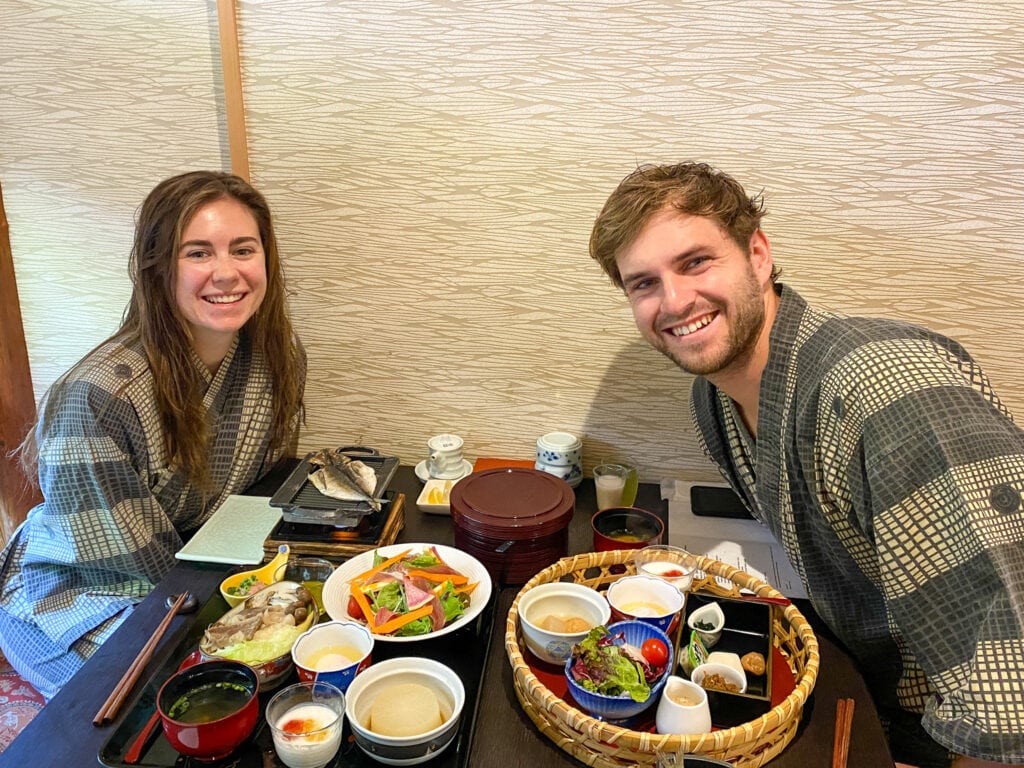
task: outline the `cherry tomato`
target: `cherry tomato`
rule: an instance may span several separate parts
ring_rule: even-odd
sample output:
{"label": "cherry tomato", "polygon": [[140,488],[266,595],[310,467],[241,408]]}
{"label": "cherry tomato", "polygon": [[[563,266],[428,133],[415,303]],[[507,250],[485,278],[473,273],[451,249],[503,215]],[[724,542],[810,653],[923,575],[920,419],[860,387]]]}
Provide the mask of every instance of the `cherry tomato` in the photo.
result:
{"label": "cherry tomato", "polygon": [[349,616],[356,619],[363,620],[364,618],[362,611],[358,603],[354,597],[350,595],[347,606],[347,612]]}
{"label": "cherry tomato", "polygon": [[656,638],[649,638],[643,642],[641,649],[641,653],[648,662],[654,666],[660,666],[666,664],[668,660],[668,650],[664,642]]}

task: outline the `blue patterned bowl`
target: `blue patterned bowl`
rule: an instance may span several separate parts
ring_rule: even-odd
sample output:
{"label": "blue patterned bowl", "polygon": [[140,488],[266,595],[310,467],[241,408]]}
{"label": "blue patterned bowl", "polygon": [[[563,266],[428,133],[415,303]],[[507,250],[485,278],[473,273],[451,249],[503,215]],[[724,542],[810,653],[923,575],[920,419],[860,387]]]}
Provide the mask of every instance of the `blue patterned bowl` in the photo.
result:
{"label": "blue patterned bowl", "polygon": [[660,639],[666,645],[669,655],[668,661],[662,675],[652,684],[649,697],[644,702],[636,702],[628,695],[617,697],[589,691],[578,684],[573,677],[571,670],[573,659],[571,655],[566,661],[565,672],[570,693],[579,706],[593,716],[606,721],[624,720],[636,716],[658,702],[667,678],[674,667],[674,656],[672,644],[668,636],[654,625],[639,621],[624,621],[608,625],[609,634],[624,633],[626,642],[640,649],[645,640],[652,638]]}

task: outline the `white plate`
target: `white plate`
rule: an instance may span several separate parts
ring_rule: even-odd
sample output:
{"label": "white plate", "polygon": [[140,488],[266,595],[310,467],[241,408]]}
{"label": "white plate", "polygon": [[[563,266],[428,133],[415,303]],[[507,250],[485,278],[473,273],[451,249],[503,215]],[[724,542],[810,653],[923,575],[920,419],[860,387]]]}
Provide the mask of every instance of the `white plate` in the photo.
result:
{"label": "white plate", "polygon": [[[450,515],[450,493],[456,481],[452,480],[428,479],[425,483],[416,503],[418,508],[423,512],[429,514]],[[438,503],[431,503],[429,499],[431,492],[436,489],[442,494],[442,501]]]}
{"label": "white plate", "polygon": [[324,584],[323,599],[325,610],[332,619],[340,621],[353,621],[347,612],[349,593],[349,582],[358,575],[373,567],[374,550],[386,557],[392,557],[408,549],[412,554],[434,546],[445,563],[468,577],[471,582],[477,582],[477,586],[470,595],[470,604],[460,618],[437,631],[423,635],[404,637],[374,634],[375,641],[401,643],[410,642],[442,636],[465,626],[477,617],[489,602],[492,590],[492,583],[486,568],[473,556],[452,547],[419,543],[389,545],[362,553],[338,566]]}
{"label": "white plate", "polygon": [[[415,466],[414,471],[417,477],[420,481],[425,483],[432,478],[427,467],[427,460],[423,460]],[[462,472],[453,478],[435,478],[438,479],[450,479],[454,482],[472,473],[472,465],[469,461],[464,459],[462,463]]]}

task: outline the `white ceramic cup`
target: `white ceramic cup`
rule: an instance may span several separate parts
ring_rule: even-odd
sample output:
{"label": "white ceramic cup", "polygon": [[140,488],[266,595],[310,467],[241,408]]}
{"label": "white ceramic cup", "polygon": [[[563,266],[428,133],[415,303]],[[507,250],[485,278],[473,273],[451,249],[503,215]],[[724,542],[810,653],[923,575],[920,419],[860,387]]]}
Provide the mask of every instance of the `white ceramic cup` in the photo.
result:
{"label": "white ceramic cup", "polygon": [[463,471],[463,439],[457,435],[446,433],[433,436],[428,442],[430,455],[427,461],[427,469],[430,476],[440,479],[453,479],[461,475]]}
{"label": "white ceramic cup", "polygon": [[677,676],[669,676],[663,689],[656,712],[656,729],[659,734],[672,734],[691,735],[711,732],[712,725],[707,695],[704,689],[692,682]]}
{"label": "white ceramic cup", "polygon": [[[321,768],[333,760],[341,745],[343,720],[345,713],[345,696],[338,688],[326,682],[299,682],[279,691],[268,703],[265,716],[271,729],[274,746],[279,759],[290,768]],[[289,719],[295,720],[294,725],[289,724]]]}
{"label": "white ceramic cup", "polygon": [[537,439],[537,445],[536,462],[554,466],[570,466],[582,463],[582,441],[575,435],[565,432],[550,432]]}

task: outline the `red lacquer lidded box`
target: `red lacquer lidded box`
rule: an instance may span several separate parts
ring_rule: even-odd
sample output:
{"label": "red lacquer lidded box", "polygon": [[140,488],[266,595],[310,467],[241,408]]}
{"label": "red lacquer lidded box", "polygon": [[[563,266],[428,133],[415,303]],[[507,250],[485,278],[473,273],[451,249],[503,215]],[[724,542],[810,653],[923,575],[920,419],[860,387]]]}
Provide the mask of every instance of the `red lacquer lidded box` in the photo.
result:
{"label": "red lacquer lidded box", "polygon": [[474,473],[457,483],[451,491],[450,506],[456,546],[482,562],[497,584],[521,584],[568,553],[568,527],[575,509],[575,494],[565,481],[543,471],[519,467],[503,467]]}

